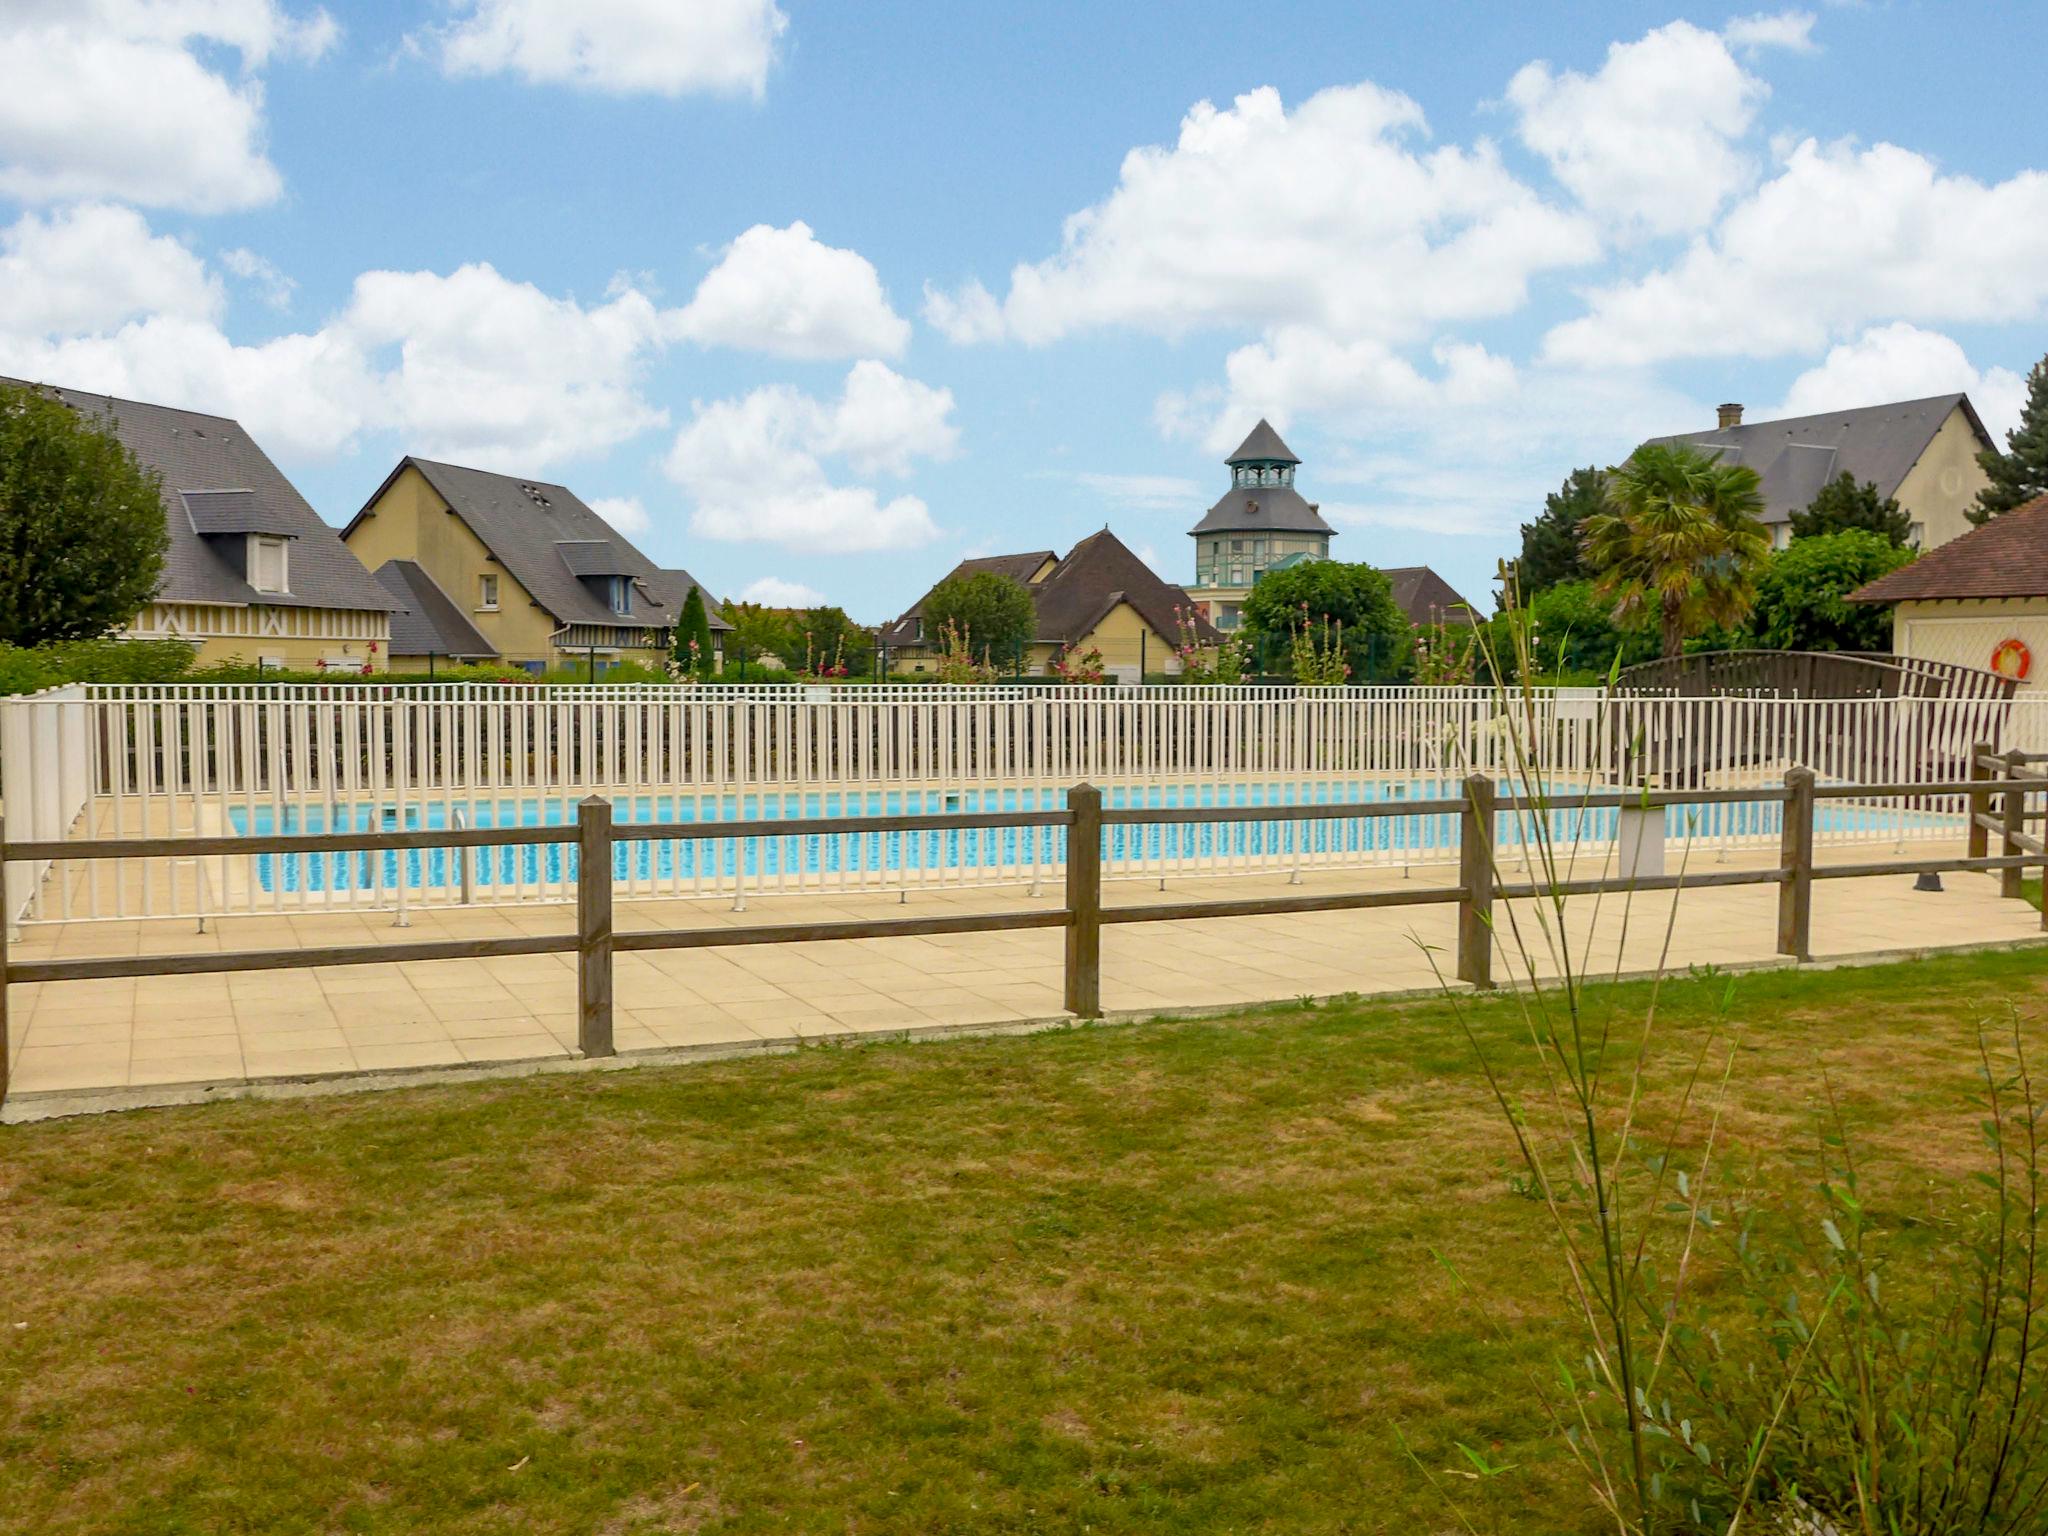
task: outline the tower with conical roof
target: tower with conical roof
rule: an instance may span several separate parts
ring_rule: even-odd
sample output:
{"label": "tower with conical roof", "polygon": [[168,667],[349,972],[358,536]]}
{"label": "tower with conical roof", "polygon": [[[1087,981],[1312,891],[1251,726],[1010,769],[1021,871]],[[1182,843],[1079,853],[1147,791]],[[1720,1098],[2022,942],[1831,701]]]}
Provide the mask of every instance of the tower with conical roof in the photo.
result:
{"label": "tower with conical roof", "polygon": [[1226,462],[1231,472],[1231,486],[1190,532],[1196,543],[1196,576],[1188,594],[1219,629],[1232,629],[1239,623],[1243,600],[1263,571],[1329,556],[1329,543],[1335,531],[1322,517],[1316,505],[1305,500],[1294,486],[1300,460],[1263,418]]}

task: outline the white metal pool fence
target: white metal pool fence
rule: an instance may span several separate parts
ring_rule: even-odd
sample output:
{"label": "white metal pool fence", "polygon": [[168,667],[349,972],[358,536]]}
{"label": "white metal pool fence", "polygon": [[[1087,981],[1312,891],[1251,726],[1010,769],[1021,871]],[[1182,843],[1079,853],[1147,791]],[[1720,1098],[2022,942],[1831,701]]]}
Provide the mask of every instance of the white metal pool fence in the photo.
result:
{"label": "white metal pool fence", "polygon": [[[0,794],[10,826],[43,841],[377,826],[421,829],[573,820],[573,802],[597,792],[620,804],[620,823],[811,817],[895,808],[940,812],[1043,804],[1079,780],[1135,803],[1296,803],[1427,795],[1472,771],[1512,779],[1521,764],[1561,791],[1635,784],[1706,789],[1771,784],[1796,763],[1834,784],[1935,784],[1965,776],[1973,743],[2036,752],[2048,749],[2048,701],[1603,696],[1598,690],[1542,690],[1526,701],[1482,688],[1056,688],[1038,687],[347,685],[78,685],[0,702]],[[85,860],[9,870],[6,910],[32,922],[569,899],[574,878],[546,857],[448,855],[295,867],[247,855],[159,861]],[[1055,837],[1015,834],[971,840],[909,834],[898,840],[736,838],[725,860],[686,861],[626,852],[615,874],[622,895],[735,896],[783,891],[884,890],[1050,878],[1064,853]],[[1419,822],[1412,836],[1381,838],[1335,820],[1226,838],[1133,837],[1105,853],[1108,878],[1449,862],[1457,857],[1457,826]],[[1964,811],[1954,797],[1893,796],[1849,806],[1817,831],[1820,842],[1903,843],[1961,835]],[[1776,823],[1736,805],[1689,829],[1716,851],[1774,844]],[[1596,858],[1615,831],[1609,816],[1565,826]]]}

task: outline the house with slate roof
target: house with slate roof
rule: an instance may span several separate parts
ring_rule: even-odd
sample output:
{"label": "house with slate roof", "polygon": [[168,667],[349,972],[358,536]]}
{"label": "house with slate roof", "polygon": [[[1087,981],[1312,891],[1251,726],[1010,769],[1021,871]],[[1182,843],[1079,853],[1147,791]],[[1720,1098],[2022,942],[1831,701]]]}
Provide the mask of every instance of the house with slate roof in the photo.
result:
{"label": "house with slate roof", "polygon": [[1914,522],[1914,547],[1931,550],[1965,535],[1972,529],[1966,514],[1989,479],[1975,460],[1979,451],[1996,446],[1965,394],[1951,394],[1764,422],[1744,423],[1741,404],[1722,404],[1714,430],[1655,439],[1663,443],[1684,443],[1757,471],[1765,504],[1762,519],[1777,549],[1790,543],[1790,515],[1806,508],[1824,485],[1844,473],[1875,486],[1879,496],[1894,498]]}
{"label": "house with slate roof", "polygon": [[[1012,577],[1030,590],[1036,615],[1034,639],[1021,663],[1026,673],[1043,674],[1062,651],[1101,650],[1106,672],[1124,681],[1138,682],[1145,673],[1178,673],[1181,664],[1176,652],[1183,616],[1189,621],[1199,644],[1215,644],[1221,636],[1200,616],[1186,591],[1164,580],[1106,528],[1080,541],[1063,559],[1048,549],[964,560],[954,567],[947,580],[992,571]],[[935,671],[942,641],[926,626],[922,611],[929,592],[894,622],[881,627],[877,639],[889,654],[891,670],[915,672]],[[992,659],[1006,672],[1014,663],[1007,657]]]}
{"label": "house with slate roof", "polygon": [[[478,640],[488,648],[481,655],[538,672],[551,668],[591,665],[599,672],[623,659],[659,667],[689,591],[699,585],[686,570],[660,568],[565,486],[407,456],[398,463],[342,532],[344,542],[388,590],[412,593],[420,620],[398,626],[407,643],[394,649],[394,666],[426,671],[435,658],[472,658]],[[703,593],[716,652],[730,627],[710,593]]]}
{"label": "house with slate roof", "polygon": [[2048,495],[1997,516],[1849,595],[1849,602],[1893,604],[1893,650],[1902,656],[1994,670],[2017,680],[2022,692],[2048,691]]}
{"label": "house with slate roof", "polygon": [[0,380],[44,392],[111,432],[141,464],[159,474],[168,539],[163,575],[155,598],[122,634],[136,638],[179,638],[194,644],[201,664],[235,661],[292,669],[375,670],[384,662],[396,600],[369,573],[235,419],[60,387]]}

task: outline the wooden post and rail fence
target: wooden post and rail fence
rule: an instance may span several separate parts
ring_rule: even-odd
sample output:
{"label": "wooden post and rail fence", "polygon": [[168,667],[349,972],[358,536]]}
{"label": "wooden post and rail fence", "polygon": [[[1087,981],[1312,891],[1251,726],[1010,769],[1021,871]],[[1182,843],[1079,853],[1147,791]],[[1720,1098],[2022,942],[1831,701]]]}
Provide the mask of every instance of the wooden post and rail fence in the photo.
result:
{"label": "wooden post and rail fence", "polygon": [[[2025,828],[2048,814],[2027,807],[2027,796],[2048,791],[2047,754],[1996,753],[1979,745],[1962,783],[1817,784],[1812,770],[1795,766],[1780,785],[1729,789],[1628,790],[1542,797],[1502,797],[1490,777],[1470,775],[1459,798],[1255,806],[1105,807],[1101,790],[1084,782],[1068,790],[1064,809],[696,823],[615,823],[611,802],[597,795],[581,801],[574,825],[126,838],[91,841],[8,840],[0,815],[0,869],[8,862],[397,851],[561,844],[576,847],[576,929],[556,934],[283,949],[10,961],[7,922],[0,914],[0,1098],[6,1094],[9,986],[16,984],[568,953],[577,955],[578,1051],[584,1058],[613,1055],[613,968],[618,953],[1057,928],[1064,931],[1064,1010],[1078,1019],[1101,1017],[1102,928],[1127,924],[1440,904],[1458,905],[1456,977],[1477,988],[1494,985],[1495,903],[1500,900],[1769,884],[1779,887],[1777,953],[1810,960],[1812,888],[1816,880],[1965,871],[1997,872],[2003,896],[2018,897],[2024,870],[2048,868],[2048,844]],[[1067,836],[1065,896],[1059,908],[899,918],[678,929],[615,929],[613,902],[614,852],[621,843],[998,829],[1059,827]],[[1102,843],[1108,827],[1162,824],[1386,819],[1450,814],[1462,819],[1457,885],[1109,906],[1102,902]],[[1649,809],[1718,803],[1782,803],[1781,857],[1775,867],[1634,878],[1612,875],[1547,882],[1503,881],[1498,825],[1503,814]],[[1815,810],[1821,800],[1965,796],[1969,841],[1963,857],[1815,865]]]}

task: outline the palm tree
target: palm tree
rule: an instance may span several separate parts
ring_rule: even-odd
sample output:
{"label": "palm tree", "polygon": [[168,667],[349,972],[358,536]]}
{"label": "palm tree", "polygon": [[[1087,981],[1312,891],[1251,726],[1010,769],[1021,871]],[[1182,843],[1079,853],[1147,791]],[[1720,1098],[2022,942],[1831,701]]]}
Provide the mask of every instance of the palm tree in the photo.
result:
{"label": "palm tree", "polygon": [[1646,444],[1607,475],[1605,508],[1584,520],[1585,553],[1601,592],[1614,601],[1617,619],[1650,618],[1659,626],[1665,658],[1682,655],[1685,638],[1713,626],[1734,626],[1746,616],[1755,598],[1755,580],[1771,544],[1758,518],[1763,505],[1757,472],[1683,445]]}

